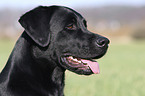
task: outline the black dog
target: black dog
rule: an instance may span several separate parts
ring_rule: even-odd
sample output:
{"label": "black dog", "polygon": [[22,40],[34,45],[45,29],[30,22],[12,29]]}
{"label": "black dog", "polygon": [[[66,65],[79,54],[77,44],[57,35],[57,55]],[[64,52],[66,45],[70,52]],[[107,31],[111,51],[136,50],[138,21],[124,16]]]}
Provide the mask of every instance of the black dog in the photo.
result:
{"label": "black dog", "polygon": [[80,14],[69,8],[60,6],[54,6],[46,7],[40,6],[28,12],[21,17],[19,21],[22,26],[23,26],[25,30],[21,36],[18,40],[13,50],[5,67],[1,73],[0,78],[0,96],[63,96],[64,80],[64,74],[66,69],[67,69],[78,74],[89,75],[95,73],[99,73],[99,67],[97,62],[92,59],[97,59],[101,57],[106,53],[108,46],[109,40],[106,38],[97,34],[92,33],[87,30],[87,26],[86,21]]}

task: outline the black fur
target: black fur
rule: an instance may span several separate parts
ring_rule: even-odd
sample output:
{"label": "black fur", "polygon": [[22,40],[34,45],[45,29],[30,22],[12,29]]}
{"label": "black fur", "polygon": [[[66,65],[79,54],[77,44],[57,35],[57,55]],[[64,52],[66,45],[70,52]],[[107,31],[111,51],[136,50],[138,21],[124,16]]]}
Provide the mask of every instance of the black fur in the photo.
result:
{"label": "black fur", "polygon": [[89,68],[89,70],[75,68],[69,64],[63,61],[63,58],[67,56],[74,56],[79,58],[88,59],[97,59],[101,57],[106,53],[108,46],[109,40],[106,38],[97,34],[92,33],[87,30],[87,26],[86,21],[80,14],[73,10],[69,8],[61,6],[52,6],[48,7],[40,6],[28,12],[21,17],[19,21],[22,26],[25,30],[20,37],[17,42],[11,54],[5,67],[1,73],[0,78],[0,96],[64,96],[63,92],[64,84],[64,80],[65,70],[67,69],[78,74],[90,75],[92,72]]}

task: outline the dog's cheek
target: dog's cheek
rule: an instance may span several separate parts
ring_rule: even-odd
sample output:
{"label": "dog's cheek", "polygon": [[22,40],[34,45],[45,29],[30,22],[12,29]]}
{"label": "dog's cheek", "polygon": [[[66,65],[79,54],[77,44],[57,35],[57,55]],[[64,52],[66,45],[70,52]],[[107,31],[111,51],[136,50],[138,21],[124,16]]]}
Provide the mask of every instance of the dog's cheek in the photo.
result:
{"label": "dog's cheek", "polygon": [[69,46],[70,37],[66,34],[63,32],[59,32],[56,38],[54,44],[55,42],[55,47],[58,53],[59,52],[60,53],[61,52],[62,53],[66,52],[68,48],[70,45]]}

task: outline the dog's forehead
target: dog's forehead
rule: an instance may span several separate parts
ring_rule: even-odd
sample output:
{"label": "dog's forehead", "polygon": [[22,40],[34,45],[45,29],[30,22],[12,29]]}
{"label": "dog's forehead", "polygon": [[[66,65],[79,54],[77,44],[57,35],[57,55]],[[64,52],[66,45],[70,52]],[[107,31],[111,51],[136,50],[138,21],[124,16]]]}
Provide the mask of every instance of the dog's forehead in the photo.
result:
{"label": "dog's forehead", "polygon": [[80,20],[84,19],[83,16],[74,10],[70,8],[61,6],[59,6],[54,14],[54,18],[55,17],[59,19],[62,19],[73,18],[73,17]]}
{"label": "dog's forehead", "polygon": [[83,16],[79,13],[72,9],[67,7],[64,7],[64,10],[70,13],[75,15],[76,16],[77,16],[81,18],[83,18]]}
{"label": "dog's forehead", "polygon": [[54,7],[56,8],[55,11],[52,16],[50,22],[51,28],[50,29],[56,32],[63,29],[63,28],[67,22],[74,18],[78,21],[80,21],[84,20],[83,16],[82,16],[77,12],[74,10],[67,7],[58,6]]}

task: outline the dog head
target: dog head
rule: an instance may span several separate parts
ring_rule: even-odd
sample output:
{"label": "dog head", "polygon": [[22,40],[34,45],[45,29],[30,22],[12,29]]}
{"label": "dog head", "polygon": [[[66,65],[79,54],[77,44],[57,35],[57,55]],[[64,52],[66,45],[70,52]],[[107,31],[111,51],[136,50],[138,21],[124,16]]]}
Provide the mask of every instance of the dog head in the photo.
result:
{"label": "dog head", "polygon": [[99,66],[97,62],[92,59],[97,59],[103,56],[106,52],[108,47],[109,41],[108,39],[100,35],[91,32],[87,30],[87,23],[86,21],[80,14],[73,10],[67,7],[59,6],[54,6],[46,7],[40,6],[28,12],[21,17],[19,21],[22,26],[24,27],[25,31],[28,35],[36,44],[35,49],[34,47],[35,54],[34,54],[37,59],[41,58],[45,58],[46,60],[51,61],[50,60],[57,63],[57,66],[59,66],[65,69],[67,69],[78,74],[91,75],[89,74],[95,73],[99,73]]}

